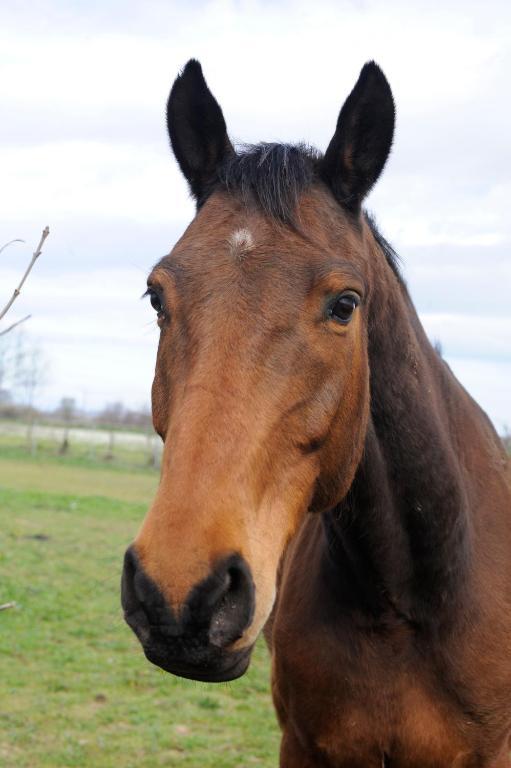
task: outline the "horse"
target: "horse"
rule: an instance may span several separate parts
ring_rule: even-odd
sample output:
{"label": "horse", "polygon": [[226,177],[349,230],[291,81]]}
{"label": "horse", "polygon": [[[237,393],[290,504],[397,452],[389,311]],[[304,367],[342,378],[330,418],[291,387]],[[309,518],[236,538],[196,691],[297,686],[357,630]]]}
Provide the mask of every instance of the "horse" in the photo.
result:
{"label": "horse", "polygon": [[166,109],[171,146],[197,205],[196,215],[176,245],[153,269],[146,284],[160,333],[152,396],[153,423],[164,443],[160,484],[137,537],[125,553],[121,592],[125,619],[139,639],[148,660],[175,675],[211,683],[235,679],[246,671],[257,637],[264,632],[272,654],[272,696],[282,732],[281,768],[356,768],[360,766],[490,768],[508,767],[511,720],[511,479],[508,457],[489,419],[460,384],[424,332],[402,276],[398,257],[362,204],[383,170],[394,140],[395,110],[391,88],[377,63],[367,62],[340,112],[333,136],[324,154],[306,145],[267,143],[233,148],[221,108],[209,89],[198,61],[191,59],[174,82]]}

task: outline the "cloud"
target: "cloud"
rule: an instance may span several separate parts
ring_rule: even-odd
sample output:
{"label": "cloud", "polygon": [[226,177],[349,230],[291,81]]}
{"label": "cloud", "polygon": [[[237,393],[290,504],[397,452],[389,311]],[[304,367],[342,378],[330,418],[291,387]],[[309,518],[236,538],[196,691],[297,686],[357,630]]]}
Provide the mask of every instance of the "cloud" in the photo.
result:
{"label": "cloud", "polygon": [[507,244],[488,246],[466,245],[445,243],[438,245],[403,248],[403,269],[416,305],[422,313],[448,313],[477,318],[482,316],[506,318],[511,315],[509,296],[511,281],[511,247]]}
{"label": "cloud", "polygon": [[87,219],[92,222],[107,220],[119,228],[119,218],[143,223],[182,222],[191,216],[193,207],[184,190],[174,196],[170,182],[170,159],[167,152],[164,157],[150,147],[117,143],[112,145],[87,141],[65,141],[26,147],[0,147],[0,164],[9,182],[8,194],[4,191],[2,203],[3,216],[12,222],[26,218],[30,212],[45,220]]}

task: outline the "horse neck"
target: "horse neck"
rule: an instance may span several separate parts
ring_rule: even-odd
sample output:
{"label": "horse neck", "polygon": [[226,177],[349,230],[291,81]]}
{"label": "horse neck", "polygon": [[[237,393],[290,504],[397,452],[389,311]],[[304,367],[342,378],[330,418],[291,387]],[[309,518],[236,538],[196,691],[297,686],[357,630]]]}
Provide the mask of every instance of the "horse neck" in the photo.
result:
{"label": "horse neck", "polygon": [[349,493],[339,506],[324,517],[330,552],[334,552],[339,585],[346,583],[343,595],[352,608],[374,617],[388,614],[389,609],[421,625],[433,621],[438,627],[443,616],[453,615],[456,604],[460,601],[469,558],[467,506],[459,461],[455,449],[455,420],[448,408],[459,396],[454,378],[427,339],[403,284],[379,253],[379,273],[375,276],[368,331],[371,401],[371,415],[365,441],[365,450]]}

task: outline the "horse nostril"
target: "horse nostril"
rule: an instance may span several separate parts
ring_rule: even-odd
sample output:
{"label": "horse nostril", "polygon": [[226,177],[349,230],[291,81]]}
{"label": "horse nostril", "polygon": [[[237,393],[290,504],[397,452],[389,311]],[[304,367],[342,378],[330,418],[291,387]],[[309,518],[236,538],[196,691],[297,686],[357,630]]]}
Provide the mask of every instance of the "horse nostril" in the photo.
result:
{"label": "horse nostril", "polygon": [[138,602],[135,590],[135,577],[137,569],[137,559],[132,547],[128,547],[124,557],[124,562],[121,581],[121,601],[124,612],[128,613],[138,607]]}
{"label": "horse nostril", "polygon": [[209,636],[210,643],[218,647],[226,647],[242,636],[243,632],[252,620],[255,602],[254,595],[254,586],[248,566],[240,556],[236,555],[223,564],[218,575],[222,580],[222,594],[218,597],[210,619]]}
{"label": "horse nostril", "polygon": [[136,585],[138,575],[140,571],[137,557],[131,546],[126,552],[125,556],[121,582],[121,602],[124,613],[125,620],[142,642],[146,641],[149,636],[149,622],[138,595]]}

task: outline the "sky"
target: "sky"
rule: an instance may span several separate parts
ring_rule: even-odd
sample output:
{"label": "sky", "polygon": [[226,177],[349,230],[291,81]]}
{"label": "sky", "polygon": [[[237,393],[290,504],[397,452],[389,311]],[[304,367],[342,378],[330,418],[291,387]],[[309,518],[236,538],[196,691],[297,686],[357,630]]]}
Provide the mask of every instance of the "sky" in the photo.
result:
{"label": "sky", "polygon": [[377,60],[391,84],[398,111],[394,149],[380,180],[366,202],[385,236],[399,252],[411,294],[430,338],[441,342],[444,356],[462,383],[486,410],[499,430],[511,425],[511,220],[508,209],[511,196],[511,104],[508,96],[511,77],[511,4],[507,2],[348,2],[324,0],[287,2],[217,0],[178,2],[11,0],[0,5],[0,245],[16,237],[26,240],[0,253],[0,303],[9,297],[47,223],[51,231],[43,253],[8,318],[13,321],[31,312],[24,331],[27,340],[41,348],[48,363],[44,386],[38,394],[41,406],[52,407],[64,396],[74,397],[83,408],[97,409],[114,400],[135,408],[148,404],[158,337],[152,308],[140,299],[150,267],[169,251],[195,213],[193,203],[169,149],[164,118],[165,103],[174,78],[190,57],[200,58],[209,85],[223,109],[231,139],[240,142],[303,140],[323,150],[330,140],[339,111],[366,60]]}

